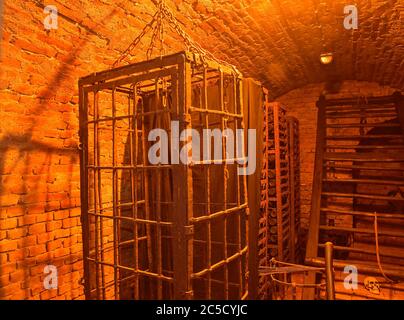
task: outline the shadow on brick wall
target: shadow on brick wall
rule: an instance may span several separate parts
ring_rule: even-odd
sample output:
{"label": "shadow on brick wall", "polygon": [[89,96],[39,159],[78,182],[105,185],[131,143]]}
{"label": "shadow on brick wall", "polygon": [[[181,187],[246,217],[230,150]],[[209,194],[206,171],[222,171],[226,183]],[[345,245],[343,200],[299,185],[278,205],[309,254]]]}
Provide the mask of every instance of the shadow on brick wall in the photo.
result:
{"label": "shadow on brick wall", "polygon": [[[81,230],[79,219],[79,190],[72,190],[75,180],[80,179],[74,175],[79,172],[78,166],[79,152],[77,146],[78,141],[74,142],[74,134],[67,145],[59,147],[34,138],[34,132],[41,133],[42,128],[37,124],[34,116],[28,114],[24,134],[5,133],[0,141],[0,208],[5,209],[7,219],[0,220],[5,226],[0,228],[8,233],[1,253],[8,255],[6,264],[0,263],[0,298],[22,299],[33,298],[48,299],[63,295],[67,299],[83,296],[79,283],[81,270],[80,264],[75,264],[82,260],[81,250],[72,249],[76,243],[81,246]],[[37,115],[48,109],[52,99],[56,99],[56,94],[67,74],[75,72],[73,63],[85,46],[89,39],[85,39],[76,45],[67,58],[60,62],[60,66],[47,87],[36,96],[39,101],[30,113]],[[58,266],[59,286],[58,290],[45,290],[43,286],[44,267],[49,264]],[[102,26],[115,15],[118,9],[114,8],[93,27]],[[55,158],[63,168],[63,172],[57,171],[62,167],[55,163]],[[87,35],[94,34],[85,28]],[[67,120],[77,122],[77,118]],[[62,137],[55,137],[59,142]],[[72,224],[72,219],[78,222]],[[72,293],[72,288],[78,292]],[[9,274],[8,280],[4,275]],[[58,175],[63,178],[57,180]]]}

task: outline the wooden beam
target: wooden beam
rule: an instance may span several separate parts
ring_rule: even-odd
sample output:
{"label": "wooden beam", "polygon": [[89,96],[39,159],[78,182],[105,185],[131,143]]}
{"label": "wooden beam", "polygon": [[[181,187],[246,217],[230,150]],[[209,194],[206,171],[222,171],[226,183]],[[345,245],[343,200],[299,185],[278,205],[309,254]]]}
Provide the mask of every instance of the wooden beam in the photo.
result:
{"label": "wooden beam", "polygon": [[[313,179],[313,188],[311,204],[311,208],[310,221],[306,251],[306,260],[309,261],[312,259],[317,257],[318,251],[320,216],[320,210],[322,202],[321,191],[322,193],[322,183],[324,172],[324,168],[323,164],[324,158],[326,130],[326,114],[325,105],[322,103],[324,99],[322,96],[317,104],[318,109],[317,114],[317,125],[316,146],[315,163]],[[303,299],[308,300],[313,300],[315,295],[315,288],[308,288],[303,291]],[[314,272],[311,272],[305,279],[305,283],[314,283],[316,276]]]}

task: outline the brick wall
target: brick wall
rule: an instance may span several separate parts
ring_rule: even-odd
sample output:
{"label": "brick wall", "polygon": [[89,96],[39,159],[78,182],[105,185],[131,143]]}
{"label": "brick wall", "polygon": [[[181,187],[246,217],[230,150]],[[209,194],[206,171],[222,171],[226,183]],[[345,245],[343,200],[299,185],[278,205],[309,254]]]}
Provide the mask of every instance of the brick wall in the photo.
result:
{"label": "brick wall", "polygon": [[[152,1],[104,1],[77,0],[44,2],[40,0],[5,0],[3,4],[5,13],[2,20],[0,57],[0,299],[46,299],[50,298],[69,299],[83,298],[83,290],[79,282],[82,275],[79,182],[77,84],[79,77],[108,68],[150,19],[155,9]],[[331,10],[326,6],[314,7],[313,1],[286,1],[283,7],[279,3],[244,1],[176,1],[167,1],[174,10],[181,23],[197,41],[220,57],[237,65],[245,75],[254,77],[264,82],[275,96],[308,82],[319,81],[318,56],[326,42],[333,45],[326,49],[339,51],[336,56],[341,66],[341,78],[351,78],[352,56],[359,78],[386,82],[402,88],[404,84],[401,48],[397,43],[399,13],[398,2],[380,1],[369,6],[367,1],[359,1],[361,19],[364,27],[352,38],[351,32],[341,33],[343,1],[333,1]],[[314,103],[322,87],[315,85],[291,92],[280,99],[296,111],[294,115],[302,117],[303,168],[310,166],[314,147],[315,110]],[[43,7],[47,4],[56,5],[59,11],[59,29],[50,31],[43,30]],[[44,277],[43,268],[49,264],[57,265],[59,274],[59,289],[45,290],[42,283]],[[302,172],[304,213],[309,211],[310,172]],[[150,33],[136,51],[136,61],[144,60],[150,37]],[[182,49],[175,37],[167,36],[166,43],[172,52]],[[340,30],[327,40],[319,35],[322,25],[326,30]],[[369,66],[380,65],[387,49],[389,55],[388,68],[370,68]],[[384,37],[373,39],[366,33],[370,26]],[[373,14],[386,17],[383,21],[373,20]],[[369,61],[368,47],[373,50]],[[325,19],[317,19],[313,12]]]}
{"label": "brick wall", "polygon": [[[83,289],[79,282],[82,277],[79,172],[78,139],[78,78],[98,70],[106,69],[117,56],[117,52],[112,50],[109,44],[118,42],[127,45],[147,20],[153,7],[151,2],[137,6],[128,3],[123,7],[99,3],[95,6],[92,1],[54,1],[59,10],[59,29],[48,32],[43,27],[44,12],[40,1],[5,1],[1,48],[0,95],[0,299],[70,299],[83,298]],[[43,285],[44,267],[50,264],[58,268],[58,289],[46,290]],[[126,32],[124,37],[114,37],[112,32],[104,26],[107,22],[112,27],[119,25],[122,32]],[[131,11],[135,16],[128,16]]]}
{"label": "brick wall", "polygon": [[[324,90],[324,83],[312,84],[293,90],[277,99],[285,105],[290,115],[295,116],[299,121],[300,127],[301,169],[301,194],[302,216],[302,226],[308,229],[311,206],[311,198],[314,164],[316,140],[317,116],[317,110],[316,103],[320,95]],[[376,83],[355,81],[350,80],[342,83],[340,90],[338,94],[327,94],[327,98],[357,97],[358,96],[373,96],[388,95],[398,90],[385,86],[381,86]]]}

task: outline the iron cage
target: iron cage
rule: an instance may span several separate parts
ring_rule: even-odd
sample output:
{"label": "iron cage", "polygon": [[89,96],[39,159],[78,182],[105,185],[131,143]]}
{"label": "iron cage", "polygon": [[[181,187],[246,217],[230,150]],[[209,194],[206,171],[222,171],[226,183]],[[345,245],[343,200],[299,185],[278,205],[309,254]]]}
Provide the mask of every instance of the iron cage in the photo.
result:
{"label": "iron cage", "polygon": [[[204,135],[203,129],[235,130],[243,129],[242,76],[232,67],[213,61],[207,61],[195,53],[182,52],[89,75],[79,80],[81,161],[81,195],[85,293],[87,299],[247,299],[248,207],[246,176],[237,174],[237,168],[246,167],[227,157],[231,146],[227,136],[222,136],[221,159],[194,161],[185,164],[178,160],[177,151],[182,150],[189,140],[174,142],[172,122],[178,123],[177,129],[180,133],[189,128]],[[148,156],[154,142],[149,141],[151,132],[158,127],[168,132],[169,149],[168,156],[164,155],[162,142],[160,137],[159,163],[151,163]],[[201,149],[189,151],[192,155]],[[207,150],[213,154],[213,146]]]}

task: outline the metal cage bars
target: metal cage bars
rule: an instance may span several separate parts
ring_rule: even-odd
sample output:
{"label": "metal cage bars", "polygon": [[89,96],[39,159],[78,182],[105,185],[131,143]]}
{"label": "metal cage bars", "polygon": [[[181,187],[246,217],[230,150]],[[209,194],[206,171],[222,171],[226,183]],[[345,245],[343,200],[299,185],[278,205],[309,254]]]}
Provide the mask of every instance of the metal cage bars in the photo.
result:
{"label": "metal cage bars", "polygon": [[[196,162],[190,165],[174,164],[149,164],[146,155],[148,144],[146,133],[173,120],[179,121],[180,130],[196,128],[209,128],[214,122],[223,132],[231,123],[235,129],[243,129],[243,114],[240,77],[231,70],[214,62],[202,64],[196,55],[178,54],[91,75],[80,80],[80,134],[82,147],[81,174],[83,239],[86,297],[99,299],[116,298],[134,299],[155,298],[224,298],[243,299],[247,297],[247,283],[246,279],[248,218],[246,176],[234,176],[234,167],[226,162],[226,141],[223,137],[221,165],[215,166],[204,161]],[[204,196],[201,204],[196,201],[198,197],[192,190],[200,167],[204,173],[202,192]],[[217,86],[219,107],[210,105],[212,82]],[[203,244],[204,265],[197,265],[195,248],[199,248]],[[231,182],[236,184],[236,200],[231,202],[228,198]],[[213,239],[214,232],[221,224],[224,230],[223,239]],[[194,281],[202,281],[204,290],[194,293],[193,286]],[[99,102],[101,95],[106,93],[111,98],[101,108]],[[222,170],[222,187],[217,189],[218,178],[216,166]],[[223,202],[218,206],[214,191],[222,191]],[[195,91],[199,90],[200,105],[195,107]],[[224,290],[222,296],[215,296],[218,287]],[[112,143],[104,149],[105,142],[109,137]],[[101,137],[103,130],[109,133]],[[121,101],[127,99],[126,105]]]}

